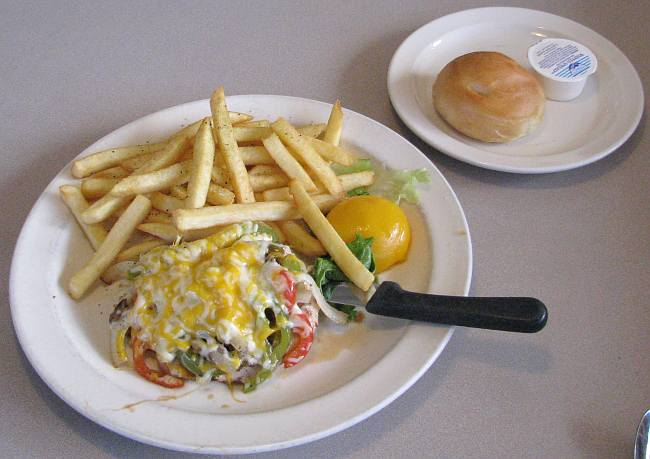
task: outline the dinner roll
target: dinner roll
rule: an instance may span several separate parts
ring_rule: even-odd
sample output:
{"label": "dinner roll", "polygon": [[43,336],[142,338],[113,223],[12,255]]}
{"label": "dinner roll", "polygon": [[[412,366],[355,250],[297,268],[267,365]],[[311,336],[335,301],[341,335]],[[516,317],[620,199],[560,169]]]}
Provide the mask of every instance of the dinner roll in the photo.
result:
{"label": "dinner roll", "polygon": [[508,142],[526,135],[534,130],[543,118],[545,96],[541,86],[534,76],[512,59],[498,52],[474,52],[459,57],[448,63],[439,74],[433,86],[433,101],[435,108],[442,118],[460,132],[470,137],[487,142]]}

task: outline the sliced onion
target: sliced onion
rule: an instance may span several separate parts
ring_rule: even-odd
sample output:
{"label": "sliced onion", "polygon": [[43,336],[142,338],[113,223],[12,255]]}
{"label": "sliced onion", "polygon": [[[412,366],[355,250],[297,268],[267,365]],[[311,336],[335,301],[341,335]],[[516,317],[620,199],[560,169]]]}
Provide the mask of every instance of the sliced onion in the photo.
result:
{"label": "sliced onion", "polygon": [[301,308],[305,313],[308,317],[311,323],[313,329],[315,329],[318,325],[319,308],[313,296],[312,297],[309,303],[303,305]]}
{"label": "sliced onion", "polygon": [[301,273],[298,277],[299,279],[308,283],[311,287],[312,294],[318,306],[328,318],[338,324],[343,324],[347,323],[347,314],[343,313],[332,306],[326,301],[322,293],[313,278],[309,275],[305,273]]}
{"label": "sliced onion", "polygon": [[196,383],[199,385],[204,385],[211,381],[215,370],[211,369],[207,371],[201,376],[196,378]]}
{"label": "sliced onion", "polygon": [[301,282],[297,282],[296,287],[297,292],[296,295],[296,302],[300,304],[309,303],[313,297],[311,284],[304,281],[299,281]]}

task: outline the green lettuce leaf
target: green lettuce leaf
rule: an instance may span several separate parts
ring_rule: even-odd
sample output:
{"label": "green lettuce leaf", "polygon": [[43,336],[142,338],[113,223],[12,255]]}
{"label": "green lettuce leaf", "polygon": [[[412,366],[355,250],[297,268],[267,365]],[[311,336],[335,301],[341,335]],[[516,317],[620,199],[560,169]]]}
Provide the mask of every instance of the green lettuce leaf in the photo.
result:
{"label": "green lettuce leaf", "polygon": [[[317,258],[314,267],[314,279],[324,295],[325,299],[329,300],[336,286],[343,282],[349,282],[348,278],[339,268],[329,256]],[[372,252],[372,243],[373,237],[365,238],[358,233],[354,240],[347,245],[355,256],[370,272],[374,273],[375,269],[375,264]]]}
{"label": "green lettuce leaf", "polygon": [[354,240],[348,244],[347,244],[352,252],[371,273],[374,273],[375,269],[375,265],[372,249],[373,237],[365,238],[357,233]]}
{"label": "green lettuce leaf", "polygon": [[344,166],[336,163],[331,166],[336,175],[348,174],[366,171],[374,171],[374,167],[371,160],[366,158],[361,158],[355,160],[351,166]]}
{"label": "green lettuce leaf", "polygon": [[427,171],[424,167],[420,169],[406,170],[384,171],[380,173],[375,184],[369,189],[370,193],[382,196],[399,204],[403,200],[413,204],[417,204],[419,200],[418,185],[431,182]]}
{"label": "green lettuce leaf", "polygon": [[314,267],[314,279],[321,290],[326,300],[331,298],[334,288],[341,282],[347,281],[347,278],[338,267],[331,259],[330,257],[319,257],[316,261]]}
{"label": "green lettuce leaf", "polygon": [[369,195],[368,189],[365,187],[357,187],[347,192],[347,196],[350,197],[358,196]]}

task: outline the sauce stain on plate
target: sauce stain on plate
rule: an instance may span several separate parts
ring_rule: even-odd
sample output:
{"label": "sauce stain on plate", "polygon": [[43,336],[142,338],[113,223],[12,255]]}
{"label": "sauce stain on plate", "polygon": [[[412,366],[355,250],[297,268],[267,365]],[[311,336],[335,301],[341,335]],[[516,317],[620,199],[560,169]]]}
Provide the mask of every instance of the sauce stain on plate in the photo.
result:
{"label": "sauce stain on plate", "polygon": [[130,412],[135,412],[135,407],[139,405],[144,403],[155,402],[164,402],[168,401],[177,400],[191,394],[199,389],[197,388],[192,390],[191,390],[182,394],[176,395],[166,395],[160,396],[154,399],[146,399],[131,403],[123,406],[115,411],[126,410]]}
{"label": "sauce stain on plate", "polygon": [[329,327],[317,330],[316,342],[311,350],[310,361],[313,363],[325,361],[330,361],[336,359],[340,353],[346,350],[351,351],[363,347],[368,343],[370,330],[362,323],[352,323],[344,327]]}

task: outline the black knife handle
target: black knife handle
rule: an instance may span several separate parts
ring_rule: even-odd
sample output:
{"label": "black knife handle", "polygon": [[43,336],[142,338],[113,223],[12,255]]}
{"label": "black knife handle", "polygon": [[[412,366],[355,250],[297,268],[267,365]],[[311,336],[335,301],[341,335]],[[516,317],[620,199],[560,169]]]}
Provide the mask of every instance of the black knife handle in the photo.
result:
{"label": "black knife handle", "polygon": [[397,283],[386,281],[381,284],[366,306],[368,312],[375,314],[412,320],[451,325],[516,332],[532,333],[540,331],[546,325],[548,314],[545,306],[539,299],[524,297],[473,297],[451,296],[416,293],[403,290]]}

